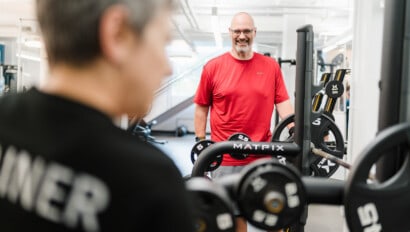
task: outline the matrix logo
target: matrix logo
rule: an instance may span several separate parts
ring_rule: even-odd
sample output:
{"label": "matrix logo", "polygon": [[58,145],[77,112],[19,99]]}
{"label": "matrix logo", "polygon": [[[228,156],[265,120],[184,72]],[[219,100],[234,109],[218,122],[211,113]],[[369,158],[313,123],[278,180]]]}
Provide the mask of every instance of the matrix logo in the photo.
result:
{"label": "matrix logo", "polygon": [[236,142],[233,146],[234,149],[237,150],[241,150],[246,151],[244,150],[255,151],[284,151],[284,149],[283,145],[267,145],[249,144],[242,144],[240,143],[236,144]]}

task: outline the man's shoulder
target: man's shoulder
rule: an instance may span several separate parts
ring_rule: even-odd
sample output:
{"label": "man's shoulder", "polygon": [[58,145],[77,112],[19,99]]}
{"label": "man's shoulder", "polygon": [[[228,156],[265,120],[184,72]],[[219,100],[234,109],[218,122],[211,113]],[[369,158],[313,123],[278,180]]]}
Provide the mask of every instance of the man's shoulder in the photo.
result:
{"label": "man's shoulder", "polygon": [[231,59],[229,52],[226,52],[209,60],[205,65],[205,67],[213,67],[217,66],[221,64],[228,59]]}
{"label": "man's shoulder", "polygon": [[277,62],[274,58],[267,56],[264,55],[256,52],[254,52],[254,58],[258,60],[261,60],[267,63],[279,66]]}

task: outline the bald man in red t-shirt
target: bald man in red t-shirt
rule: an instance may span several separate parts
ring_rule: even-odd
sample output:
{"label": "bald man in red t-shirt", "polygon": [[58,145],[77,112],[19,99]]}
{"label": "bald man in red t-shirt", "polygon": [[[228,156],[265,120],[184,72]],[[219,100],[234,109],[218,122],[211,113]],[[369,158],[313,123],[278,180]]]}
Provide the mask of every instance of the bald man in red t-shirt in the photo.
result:
{"label": "bald man in red t-shirt", "polygon": [[[263,142],[270,141],[272,134],[270,130],[272,114],[275,104],[279,115],[282,119],[289,115],[294,113],[278,63],[269,57],[253,52],[252,45],[256,32],[253,19],[248,13],[241,12],[234,16],[229,30],[232,41],[232,50],[209,61],[204,67],[194,101],[196,105],[194,121],[195,121],[195,134],[197,139],[204,139],[206,134],[206,126],[208,113],[210,108],[211,140],[216,141],[226,141],[233,133],[240,132],[247,134],[252,141]],[[211,174],[214,179],[227,174],[238,172],[246,165],[263,156],[252,156],[240,161],[225,155],[221,166]],[[238,231],[246,231],[246,224],[244,220],[238,220]]]}

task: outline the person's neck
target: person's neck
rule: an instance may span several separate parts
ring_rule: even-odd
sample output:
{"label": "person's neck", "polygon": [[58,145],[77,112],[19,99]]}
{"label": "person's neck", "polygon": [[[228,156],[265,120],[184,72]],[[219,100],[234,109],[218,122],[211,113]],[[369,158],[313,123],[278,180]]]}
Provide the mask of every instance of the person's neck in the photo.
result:
{"label": "person's neck", "polygon": [[39,89],[43,92],[64,97],[81,103],[98,110],[106,114],[113,119],[121,115],[121,111],[116,104],[119,100],[118,87],[115,83],[115,76],[109,68],[100,62],[91,65],[90,68],[76,68],[66,65],[56,65],[50,69],[50,74],[45,84]]}
{"label": "person's neck", "polygon": [[231,52],[230,52],[232,56],[236,59],[241,60],[248,60],[252,59],[252,58],[254,54],[252,50],[251,50],[248,52],[238,52],[234,49],[231,49]]}

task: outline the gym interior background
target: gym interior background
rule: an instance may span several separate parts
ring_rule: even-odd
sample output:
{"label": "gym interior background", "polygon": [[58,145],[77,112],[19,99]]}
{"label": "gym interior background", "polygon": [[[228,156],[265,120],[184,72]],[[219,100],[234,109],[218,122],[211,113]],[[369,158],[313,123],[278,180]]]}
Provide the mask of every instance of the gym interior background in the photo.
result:
{"label": "gym interior background", "polygon": [[[383,29],[385,4],[383,0],[250,0],[179,0],[177,10],[172,22],[174,26],[174,37],[167,49],[173,68],[173,74],[167,78],[157,92],[155,101],[145,118],[141,128],[137,129],[140,134],[150,132],[150,139],[157,143],[173,158],[183,175],[189,174],[192,169],[192,164],[189,157],[191,149],[194,144],[193,131],[193,106],[192,101],[200,76],[203,65],[211,58],[228,51],[231,47],[228,31],[231,18],[237,12],[243,11],[248,12],[254,17],[257,30],[254,48],[258,53],[266,53],[276,60],[291,60],[296,58],[297,29],[308,24],[313,25],[314,37],[314,54],[315,60],[313,81],[319,83],[321,77],[325,72],[335,74],[337,70],[344,69],[348,70],[343,80],[344,89],[350,85],[350,97],[345,93],[339,97],[335,105],[333,113],[336,124],[342,133],[347,145],[345,161],[353,164],[358,154],[376,137],[378,119],[381,71]],[[26,90],[32,86],[40,86],[44,83],[47,70],[47,60],[34,15],[34,0],[0,0],[0,91],[5,94]],[[309,216],[306,231],[347,231],[340,207],[314,206],[312,212]],[[283,62],[281,67],[289,93],[295,93],[295,66],[287,62]],[[331,178],[345,179],[349,172],[340,167]],[[128,128],[128,119],[123,119],[118,122],[121,127]],[[349,111],[347,112],[346,102],[349,97],[350,102]],[[272,130],[276,119],[272,118]],[[294,94],[290,96],[294,102]]]}

